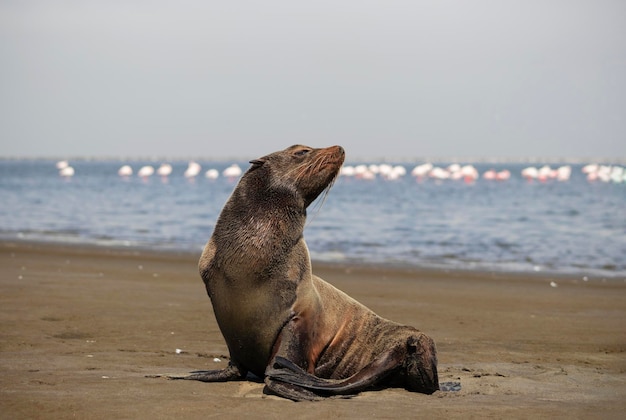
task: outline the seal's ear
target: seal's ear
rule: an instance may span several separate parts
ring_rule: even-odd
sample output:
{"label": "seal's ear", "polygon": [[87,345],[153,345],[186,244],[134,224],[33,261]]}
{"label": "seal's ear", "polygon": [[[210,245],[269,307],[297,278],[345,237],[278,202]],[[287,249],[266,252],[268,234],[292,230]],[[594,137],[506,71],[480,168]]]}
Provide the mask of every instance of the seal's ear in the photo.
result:
{"label": "seal's ear", "polygon": [[260,159],[255,159],[248,162],[251,164],[252,164],[252,169],[255,169],[262,166],[266,161],[264,158],[258,158]]}

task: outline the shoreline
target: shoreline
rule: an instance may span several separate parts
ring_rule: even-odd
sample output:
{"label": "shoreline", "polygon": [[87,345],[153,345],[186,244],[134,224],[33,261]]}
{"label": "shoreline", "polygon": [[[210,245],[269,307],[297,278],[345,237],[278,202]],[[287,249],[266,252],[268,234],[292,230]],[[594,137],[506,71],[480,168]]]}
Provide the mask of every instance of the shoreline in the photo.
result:
{"label": "shoreline", "polygon": [[0,410],[9,418],[203,418],[209,415],[239,417],[253,413],[270,418],[334,418],[432,416],[451,418],[621,418],[626,407],[626,330],[626,285],[622,282],[583,281],[572,276],[557,278],[522,274],[390,269],[386,267],[342,266],[314,263],[314,272],[384,317],[414,326],[430,335],[437,343],[440,381],[461,381],[460,392],[437,392],[430,396],[394,389],[365,392],[353,398],[299,403],[262,395],[262,382],[244,381],[212,384],[145,378],[155,374],[183,374],[193,370],[225,367],[228,353],[197,270],[197,253],[183,253],[0,242],[0,370]]}
{"label": "shoreline", "polygon": [[[414,265],[407,263],[371,263],[359,261],[329,261],[312,259],[313,269],[361,270],[372,271],[382,270],[413,275],[436,275],[443,272],[447,275],[468,277],[521,278],[543,280],[557,280],[593,282],[626,282],[626,273],[615,273],[614,275],[592,274],[582,271],[577,273],[540,270],[536,271],[508,270],[477,268],[461,268],[449,266],[429,265]],[[0,248],[7,247],[21,247],[62,252],[82,252],[105,253],[112,255],[152,255],[156,257],[162,257],[189,258],[198,260],[202,252],[201,246],[196,252],[190,249],[174,248],[163,248],[138,245],[125,246],[121,245],[104,245],[91,242],[70,242],[47,240],[0,238]]]}

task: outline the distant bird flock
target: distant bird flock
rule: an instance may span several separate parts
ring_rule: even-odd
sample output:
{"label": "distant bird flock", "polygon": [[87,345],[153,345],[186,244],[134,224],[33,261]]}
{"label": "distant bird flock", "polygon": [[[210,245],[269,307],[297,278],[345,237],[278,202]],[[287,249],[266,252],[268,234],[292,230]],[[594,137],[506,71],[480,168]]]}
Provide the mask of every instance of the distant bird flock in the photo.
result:
{"label": "distant bird flock", "polygon": [[[445,167],[435,166],[431,163],[426,163],[415,166],[409,174],[417,180],[433,179],[438,180],[462,180],[470,183],[480,179],[498,181],[508,181],[511,177],[511,172],[506,169],[498,171],[491,169],[487,170],[481,174],[473,165],[461,165],[456,163]],[[353,177],[361,179],[370,180],[380,177],[386,180],[396,180],[408,174],[405,167],[400,165],[394,166],[388,164],[370,165],[361,164],[356,166],[345,165],[341,171],[341,176]],[[570,165],[561,166],[557,168],[553,168],[548,165],[538,167],[527,167],[521,170],[520,176],[529,181],[535,181],[546,182],[551,180],[568,181],[573,173]],[[582,167],[582,173],[586,175],[588,181],[613,182],[617,183],[626,182],[626,171],[622,166],[615,166],[592,164]]]}
{"label": "distant bird flock", "polygon": [[[198,163],[194,161],[190,161],[186,169],[183,174],[185,178],[192,180],[199,176],[202,171],[202,166]],[[234,179],[240,177],[243,171],[237,164],[233,164],[221,172],[222,176],[229,179]],[[137,172],[137,176],[144,179],[151,177],[155,172],[154,166],[146,165],[139,168]],[[162,163],[156,171],[156,174],[163,178],[169,177],[173,171],[171,164],[166,163]],[[131,166],[127,165],[124,165],[118,169],[118,176],[127,178],[133,176],[133,170]],[[220,176],[220,172],[216,168],[211,168],[206,171],[204,175],[207,179],[216,179]]]}
{"label": "distant bird flock", "polygon": [[74,176],[75,170],[71,167],[67,161],[63,160],[58,162],[57,162],[56,166],[59,171],[59,175],[62,177],[67,178]]}
{"label": "distant bird flock", "polygon": [[[440,181],[447,180],[460,180],[470,183],[481,178],[490,181],[508,181],[511,177],[511,172],[505,169],[497,171],[493,169],[487,170],[481,174],[473,165],[461,165],[456,163],[446,166],[436,166],[431,163],[425,163],[415,166],[409,173],[403,165],[375,164],[344,165],[339,174],[344,177],[366,180],[374,180],[378,178],[391,181],[400,179],[408,175],[420,181],[431,179]],[[554,168],[547,165],[539,167],[527,167],[521,170],[520,176],[529,181],[545,182],[553,180],[564,182],[570,179],[572,172],[571,165],[566,165]],[[626,182],[626,169],[617,165],[588,164],[582,167],[582,172],[590,183],[594,181],[620,183]],[[156,169],[150,165],[141,166],[135,174],[140,178],[147,179],[155,174],[165,179],[171,175],[173,171],[171,164],[163,163]],[[241,176],[243,172],[239,165],[234,163],[221,172],[214,168],[210,168],[204,172],[205,178],[213,180],[221,176],[230,180],[234,180]],[[193,180],[202,173],[202,165],[191,160],[183,174],[186,179]],[[75,170],[65,159],[56,163],[60,176],[64,178],[70,178],[74,176]],[[118,169],[118,176],[126,178],[132,177],[134,173],[133,168],[129,165],[125,164]]]}

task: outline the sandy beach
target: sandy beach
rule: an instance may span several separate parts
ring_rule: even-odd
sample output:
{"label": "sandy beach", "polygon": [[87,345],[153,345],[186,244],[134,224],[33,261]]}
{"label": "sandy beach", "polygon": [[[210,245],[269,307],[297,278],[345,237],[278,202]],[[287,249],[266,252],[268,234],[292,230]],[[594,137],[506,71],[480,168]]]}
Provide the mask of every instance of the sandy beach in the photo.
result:
{"label": "sandy beach", "polygon": [[473,273],[314,265],[314,272],[387,318],[415,326],[430,335],[438,345],[440,381],[461,381],[461,392],[438,392],[430,396],[394,389],[366,392],[353,398],[299,403],[263,395],[261,382],[204,383],[145,377],[158,374],[183,374],[193,370],[219,368],[227,365],[227,350],[197,271],[197,255],[0,242],[0,417],[9,419],[56,418],[239,418],[250,415],[260,418],[567,418],[621,418],[626,410],[626,282],[614,280],[485,273]]}

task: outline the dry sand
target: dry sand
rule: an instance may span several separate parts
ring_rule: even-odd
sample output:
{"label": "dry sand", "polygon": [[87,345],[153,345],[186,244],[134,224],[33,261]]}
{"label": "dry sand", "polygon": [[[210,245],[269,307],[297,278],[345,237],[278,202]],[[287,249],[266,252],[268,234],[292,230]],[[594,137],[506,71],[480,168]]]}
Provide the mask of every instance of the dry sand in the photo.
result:
{"label": "dry sand", "polygon": [[257,417],[262,418],[490,418],[624,418],[626,404],[626,285],[623,280],[611,280],[476,273],[454,273],[313,265],[316,273],[387,318],[415,326],[432,336],[437,343],[441,381],[461,381],[461,392],[438,392],[430,396],[394,389],[362,393],[354,398],[296,403],[275,397],[263,397],[261,383],[252,381],[213,383],[146,378],[151,374],[181,374],[197,369],[225,367],[227,350],[196,268],[197,256],[78,247],[0,243],[0,418],[151,418]]}

